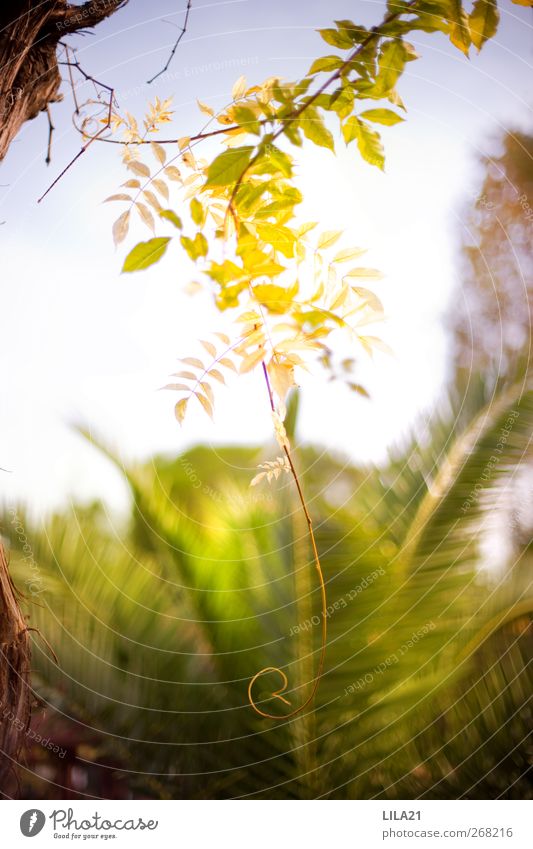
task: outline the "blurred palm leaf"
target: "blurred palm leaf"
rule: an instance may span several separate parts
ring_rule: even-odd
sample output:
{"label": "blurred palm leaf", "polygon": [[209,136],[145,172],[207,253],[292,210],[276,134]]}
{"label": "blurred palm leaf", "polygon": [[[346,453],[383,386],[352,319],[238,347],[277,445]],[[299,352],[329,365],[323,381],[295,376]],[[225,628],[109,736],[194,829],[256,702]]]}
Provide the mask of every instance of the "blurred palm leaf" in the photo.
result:
{"label": "blurred palm leaf", "polygon": [[[31,617],[60,656],[58,669],[37,641],[34,650],[35,680],[40,693],[62,711],[97,729],[99,762],[127,762],[132,792],[188,797],[405,797],[443,792],[450,795],[525,794],[525,779],[508,780],[502,762],[522,772],[530,752],[524,739],[530,720],[524,697],[530,690],[526,653],[531,611],[524,544],[517,564],[503,575],[482,569],[485,547],[517,472],[526,466],[533,423],[533,388],[528,384],[515,387],[483,410],[467,427],[465,414],[437,416],[424,441],[414,442],[380,471],[357,468],[309,448],[299,449],[298,462],[312,509],[329,598],[327,666],[314,707],[297,718],[276,723],[257,718],[246,702],[247,681],[263,666],[279,666],[289,677],[288,699],[296,706],[310,689],[318,650],[319,588],[315,586],[306,530],[288,478],[270,488],[250,489],[248,484],[263,453],[257,448],[196,448],[175,460],[162,459],[124,471],[132,492],[133,512],[125,527],[115,527],[101,510],[82,510],[56,517],[30,537],[45,589]],[[282,712],[283,704],[269,695],[280,685],[274,674],[259,681],[257,694],[271,710]],[[17,539],[11,535],[15,571],[24,580],[24,561],[16,555]],[[511,413],[513,426],[502,444],[501,432]],[[485,472],[499,442],[498,462]],[[461,510],[472,492],[477,493],[468,510]],[[500,729],[511,728],[511,741]]]}

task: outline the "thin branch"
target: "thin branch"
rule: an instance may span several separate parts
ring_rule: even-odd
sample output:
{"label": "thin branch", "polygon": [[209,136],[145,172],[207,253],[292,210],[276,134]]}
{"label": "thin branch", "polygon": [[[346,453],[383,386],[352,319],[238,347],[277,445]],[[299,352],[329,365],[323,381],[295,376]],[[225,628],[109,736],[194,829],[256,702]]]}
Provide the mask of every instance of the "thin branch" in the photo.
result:
{"label": "thin branch", "polygon": [[151,84],[168,70],[179,44],[186,32],[188,23],[189,15],[191,10],[192,0],[188,0],[185,14],[184,23],[176,40],[165,65],[160,71],[147,81],[147,84]]}
{"label": "thin branch", "polygon": [[[107,114],[106,120],[101,128],[95,135],[88,138],[79,151],[48,187],[38,200],[38,204],[44,199],[51,190],[62,178],[78,159],[83,155],[93,142],[98,140],[111,126],[113,107],[115,101],[114,88],[111,87],[101,82],[85,71],[75,57],[64,62],[59,62],[58,64],[67,66],[70,73],[74,68],[81,74],[85,81],[93,83],[98,94],[98,87],[105,89],[108,93],[109,97],[108,101],[105,105]],[[74,102],[79,113],[76,97]]]}
{"label": "thin branch", "polygon": [[48,166],[51,161],[51,157],[52,141],[53,133],[55,128],[52,122],[51,112],[49,104],[47,105],[46,110],[48,121],[49,131],[48,136],[47,153],[45,161]]}
{"label": "thin branch", "polygon": [[60,42],[61,46],[65,47],[65,52],[67,60],[69,79],[73,98],[75,111],[74,115],[79,115],[80,111],[78,102],[76,94],[75,85],[74,81],[72,68],[75,61],[71,59],[72,55],[72,51],[69,45]]}
{"label": "thin branch", "polygon": [[[230,132],[234,130],[240,129],[240,125],[237,124],[229,126],[225,126],[212,131],[202,132],[189,137],[189,142],[201,141],[216,136]],[[142,139],[127,141],[119,139],[105,138],[99,138],[98,141],[111,144],[126,146],[144,145],[152,143],[150,139]],[[157,138],[157,143],[162,145],[169,144],[177,144],[180,138],[164,139]],[[264,118],[257,122],[263,126],[273,120]]]}
{"label": "thin branch", "polygon": [[[282,687],[270,695],[289,705],[291,704],[282,694],[288,686],[288,680],[286,674],[278,667],[266,667],[257,672],[249,682],[248,691],[248,698],[251,706],[260,716],[271,719],[280,720],[291,718],[301,712],[313,701],[323,674],[327,641],[327,600],[325,584],[311,519],[300,481],[288,447],[284,444],[283,449],[288,462],[306,520],[313,553],[313,558],[318,575],[321,593],[322,620],[320,657],[317,671],[311,692],[302,705],[283,715],[272,714],[262,710],[254,700],[252,692],[253,686],[260,676],[274,672],[279,674],[282,680]],[[272,389],[266,365],[263,360],[262,367],[272,412],[276,413]]]}

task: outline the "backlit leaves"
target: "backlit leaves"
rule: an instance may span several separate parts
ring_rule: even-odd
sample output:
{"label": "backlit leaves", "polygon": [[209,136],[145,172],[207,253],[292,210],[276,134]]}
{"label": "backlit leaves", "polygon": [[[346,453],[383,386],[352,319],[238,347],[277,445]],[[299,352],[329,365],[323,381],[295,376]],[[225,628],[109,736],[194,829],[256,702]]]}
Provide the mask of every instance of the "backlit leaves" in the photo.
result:
{"label": "backlit leaves", "polygon": [[326,127],[323,119],[317,109],[311,108],[306,110],[305,115],[299,123],[306,138],[319,146],[326,147],[334,152],[334,141],[332,133]]}
{"label": "backlit leaves", "polygon": [[450,41],[466,55],[468,56],[469,50],[472,40],[469,24],[469,19],[463,7],[461,0],[447,0],[448,17],[450,22]]}
{"label": "backlit leaves", "polygon": [[227,150],[220,154],[210,165],[207,174],[207,185],[216,186],[226,186],[237,181],[248,164],[250,160],[253,149],[250,145],[242,147]]}
{"label": "backlit leaves", "polygon": [[[365,251],[360,247],[340,247],[341,230],[327,230],[315,236],[316,223],[297,223],[297,209],[303,198],[295,182],[292,150],[309,143],[333,151],[339,134],[370,165],[384,169],[384,151],[378,127],[392,127],[404,121],[398,83],[408,63],[419,57],[407,37],[410,33],[442,31],[466,55],[472,43],[479,50],[498,28],[496,0],[475,0],[469,16],[460,0],[390,1],[384,21],[370,30],[346,19],[318,32],[335,51],[314,60],[307,75],[296,82],[273,76],[251,87],[242,75],[232,87],[230,103],[218,112],[200,100],[197,108],[210,119],[201,134],[180,137],[169,149],[151,137],[171,117],[170,101],[154,100],[141,122],[128,113],[113,116],[113,131],[122,132],[124,165],[133,174],[109,200],[128,204],[112,228],[116,245],[127,236],[131,210],[135,208],[142,223],[154,232],[157,224],[180,229],[178,244],[197,267],[196,288],[208,290],[219,310],[235,316],[235,333],[221,333],[200,343],[208,358],[188,357],[168,388],[185,394],[175,408],[181,423],[192,397],[212,417],[214,406],[213,384],[225,384],[228,372],[247,374],[264,366],[277,416],[275,427],[280,446],[286,448],[282,424],[285,398],[299,371],[317,362],[331,372],[333,342],[329,336],[343,332],[357,349],[371,353],[386,346],[366,328],[382,318],[383,307],[377,294],[364,286],[382,275],[371,267],[354,265]],[[124,271],[148,268],[166,252],[168,237],[141,242],[126,258]],[[211,161],[202,160],[199,142],[215,133],[224,148]],[[343,368],[343,379],[361,395],[364,391]]]}
{"label": "backlit leaves", "polygon": [[132,160],[127,163],[127,168],[137,175],[144,177],[150,177],[150,169],[143,163],[136,160]]}
{"label": "backlit leaves", "polygon": [[380,136],[376,131],[369,127],[365,122],[354,116],[348,119],[343,128],[343,134],[347,145],[355,139],[361,156],[369,163],[383,169],[384,165],[384,151]]}
{"label": "backlit leaves", "polygon": [[212,379],[223,386],[226,382],[223,372],[237,372],[237,367],[233,358],[233,348],[228,335],[224,333],[216,333],[217,342],[201,339],[200,343],[210,358],[205,361],[199,357],[186,357],[181,359],[181,363],[187,367],[174,373],[172,377],[180,379],[178,383],[172,382],[162,388],[180,392],[185,395],[177,404],[175,408],[176,417],[181,424],[187,412],[189,401],[194,397],[208,417],[213,418],[215,400]]}
{"label": "backlit leaves", "polygon": [[159,237],[138,244],[133,248],[125,259],[122,272],[130,272],[144,270],[161,259],[165,252],[170,239],[167,237]]}
{"label": "backlit leaves", "polygon": [[287,459],[287,457],[279,457],[272,461],[267,461],[263,464],[259,464],[258,468],[265,470],[256,475],[250,482],[250,487],[255,486],[263,480],[265,479],[270,483],[274,478],[276,481],[282,472],[290,473],[291,469]]}
{"label": "backlit leaves", "polygon": [[309,71],[310,75],[323,71],[329,71],[336,70],[341,67],[343,63],[343,59],[338,56],[332,55],[320,58],[314,61]]}
{"label": "backlit leaves", "polygon": [[497,32],[499,21],[499,12],[495,0],[476,0],[469,18],[469,26],[472,42],[479,52],[488,39],[492,38]]}
{"label": "backlit leaves", "polygon": [[125,238],[127,234],[129,225],[130,213],[129,209],[120,215],[113,225],[113,237],[115,245],[120,244]]}
{"label": "backlit leaves", "polygon": [[388,126],[392,126],[405,120],[393,110],[382,108],[379,109],[373,109],[367,110],[361,113],[360,117],[370,121]]}
{"label": "backlit leaves", "polygon": [[238,100],[243,97],[245,93],[247,88],[247,84],[245,76],[240,76],[237,80],[233,86],[231,92],[233,100]]}

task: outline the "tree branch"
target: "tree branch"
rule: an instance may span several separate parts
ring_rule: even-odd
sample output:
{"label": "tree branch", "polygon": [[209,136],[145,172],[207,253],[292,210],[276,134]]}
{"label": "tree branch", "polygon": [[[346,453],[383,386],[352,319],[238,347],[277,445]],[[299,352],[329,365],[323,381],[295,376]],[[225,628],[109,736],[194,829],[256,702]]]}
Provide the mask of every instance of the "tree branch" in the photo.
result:
{"label": "tree branch", "polygon": [[170,65],[179,44],[186,32],[188,23],[189,15],[191,10],[192,0],[188,0],[185,15],[184,23],[171,51],[166,64],[160,71],[147,81],[147,85],[153,83],[157,78],[165,73]]}

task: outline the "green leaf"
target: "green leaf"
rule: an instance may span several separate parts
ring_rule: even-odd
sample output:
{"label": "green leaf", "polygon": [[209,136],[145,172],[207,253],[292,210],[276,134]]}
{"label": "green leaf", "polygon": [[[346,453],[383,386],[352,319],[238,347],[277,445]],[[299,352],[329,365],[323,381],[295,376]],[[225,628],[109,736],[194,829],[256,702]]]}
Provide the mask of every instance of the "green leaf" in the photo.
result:
{"label": "green leaf", "polygon": [[335,23],[341,35],[349,38],[352,44],[358,44],[365,40],[369,34],[369,32],[363,25],[356,25],[352,20],[348,20],[336,20]]}
{"label": "green leaf", "polygon": [[486,41],[491,38],[496,34],[499,22],[499,12],[495,0],[476,0],[469,17],[469,25],[472,42],[479,52]]}
{"label": "green leaf", "polygon": [[392,126],[405,120],[403,118],[393,111],[385,108],[379,108],[377,109],[373,109],[367,110],[361,113],[360,117],[370,121],[388,126]]}
{"label": "green leaf", "polygon": [[348,144],[355,139],[362,157],[370,164],[374,165],[383,170],[384,166],[384,151],[379,134],[365,123],[353,115],[343,126],[343,135],[346,142]]}
{"label": "green leaf", "polygon": [[245,129],[249,133],[253,133],[259,135],[261,126],[254,111],[248,107],[239,105],[233,107],[232,114],[235,120],[235,122]]}
{"label": "green leaf", "polygon": [[353,45],[352,39],[348,36],[346,32],[341,32],[337,30],[329,28],[324,29],[319,29],[318,31],[324,41],[333,46],[343,49],[350,49]]}
{"label": "green leaf", "polygon": [[170,209],[161,209],[159,213],[160,218],[170,221],[177,229],[182,229],[182,222],[178,215],[174,211]]}
{"label": "green leaf", "polygon": [[201,257],[205,257],[208,252],[208,243],[206,237],[201,233],[197,233],[194,239],[182,235],[180,239],[182,245],[188,254],[190,258],[194,261]]}
{"label": "green leaf", "polygon": [[370,95],[375,98],[389,95],[393,91],[397,81],[403,72],[406,63],[415,59],[418,57],[412,46],[401,39],[387,41],[382,47],[378,61],[379,71],[376,81],[369,92]]}
{"label": "green leaf", "polygon": [[318,73],[336,70],[343,65],[344,61],[341,57],[333,55],[329,55],[324,57],[319,58],[314,61],[308,73],[310,75]]}
{"label": "green leaf", "polygon": [[247,277],[245,270],[229,260],[225,260],[222,264],[212,262],[207,272],[210,277],[222,286],[225,286],[234,281],[243,281],[245,284],[248,278]]}
{"label": "green leaf", "polygon": [[296,282],[290,288],[285,288],[272,283],[264,284],[258,284],[253,287],[254,296],[258,301],[272,312],[277,313],[284,313],[293,300],[298,291],[298,283]]}
{"label": "green leaf", "polygon": [[168,244],[171,239],[168,237],[157,237],[145,242],[138,243],[131,251],[126,258],[121,272],[132,272],[146,269],[153,264],[159,261],[164,254]]}
{"label": "green leaf", "polygon": [[345,123],[342,127],[343,138],[348,146],[351,142],[358,137],[359,127],[359,120],[355,116],[351,116]]}
{"label": "green leaf", "polygon": [[295,122],[289,121],[284,127],[284,133],[295,146],[302,146],[302,140],[298,129]]}
{"label": "green leaf", "polygon": [[244,146],[237,148],[229,149],[220,154],[209,166],[206,185],[217,186],[226,186],[237,181],[245,170],[250,161],[254,146]]}
{"label": "green leaf", "polygon": [[299,125],[307,138],[318,146],[322,146],[334,151],[334,140],[332,134],[326,127],[322,118],[317,110],[312,107],[308,107],[302,117],[299,121]]}
{"label": "green leaf", "polygon": [[295,234],[289,228],[275,224],[257,224],[257,232],[260,239],[273,246],[275,250],[279,251],[286,257],[291,258],[294,254]]}
{"label": "green leaf", "polygon": [[197,226],[201,226],[203,224],[205,217],[205,211],[203,206],[197,198],[192,198],[190,205],[191,216],[193,221]]}
{"label": "green leaf", "polygon": [[328,104],[327,108],[335,112],[341,118],[346,118],[352,113],[354,104],[355,94],[354,88],[351,84],[347,84],[333,93]]}
{"label": "green leaf", "polygon": [[267,156],[270,163],[274,165],[277,170],[282,173],[285,177],[290,178],[292,175],[292,158],[275,146],[270,144],[267,150]]}
{"label": "green leaf", "polygon": [[462,4],[462,0],[448,0],[448,10],[447,17],[449,18],[450,26],[449,38],[451,42],[467,56],[469,53],[469,48],[472,41],[469,26],[469,21]]}

